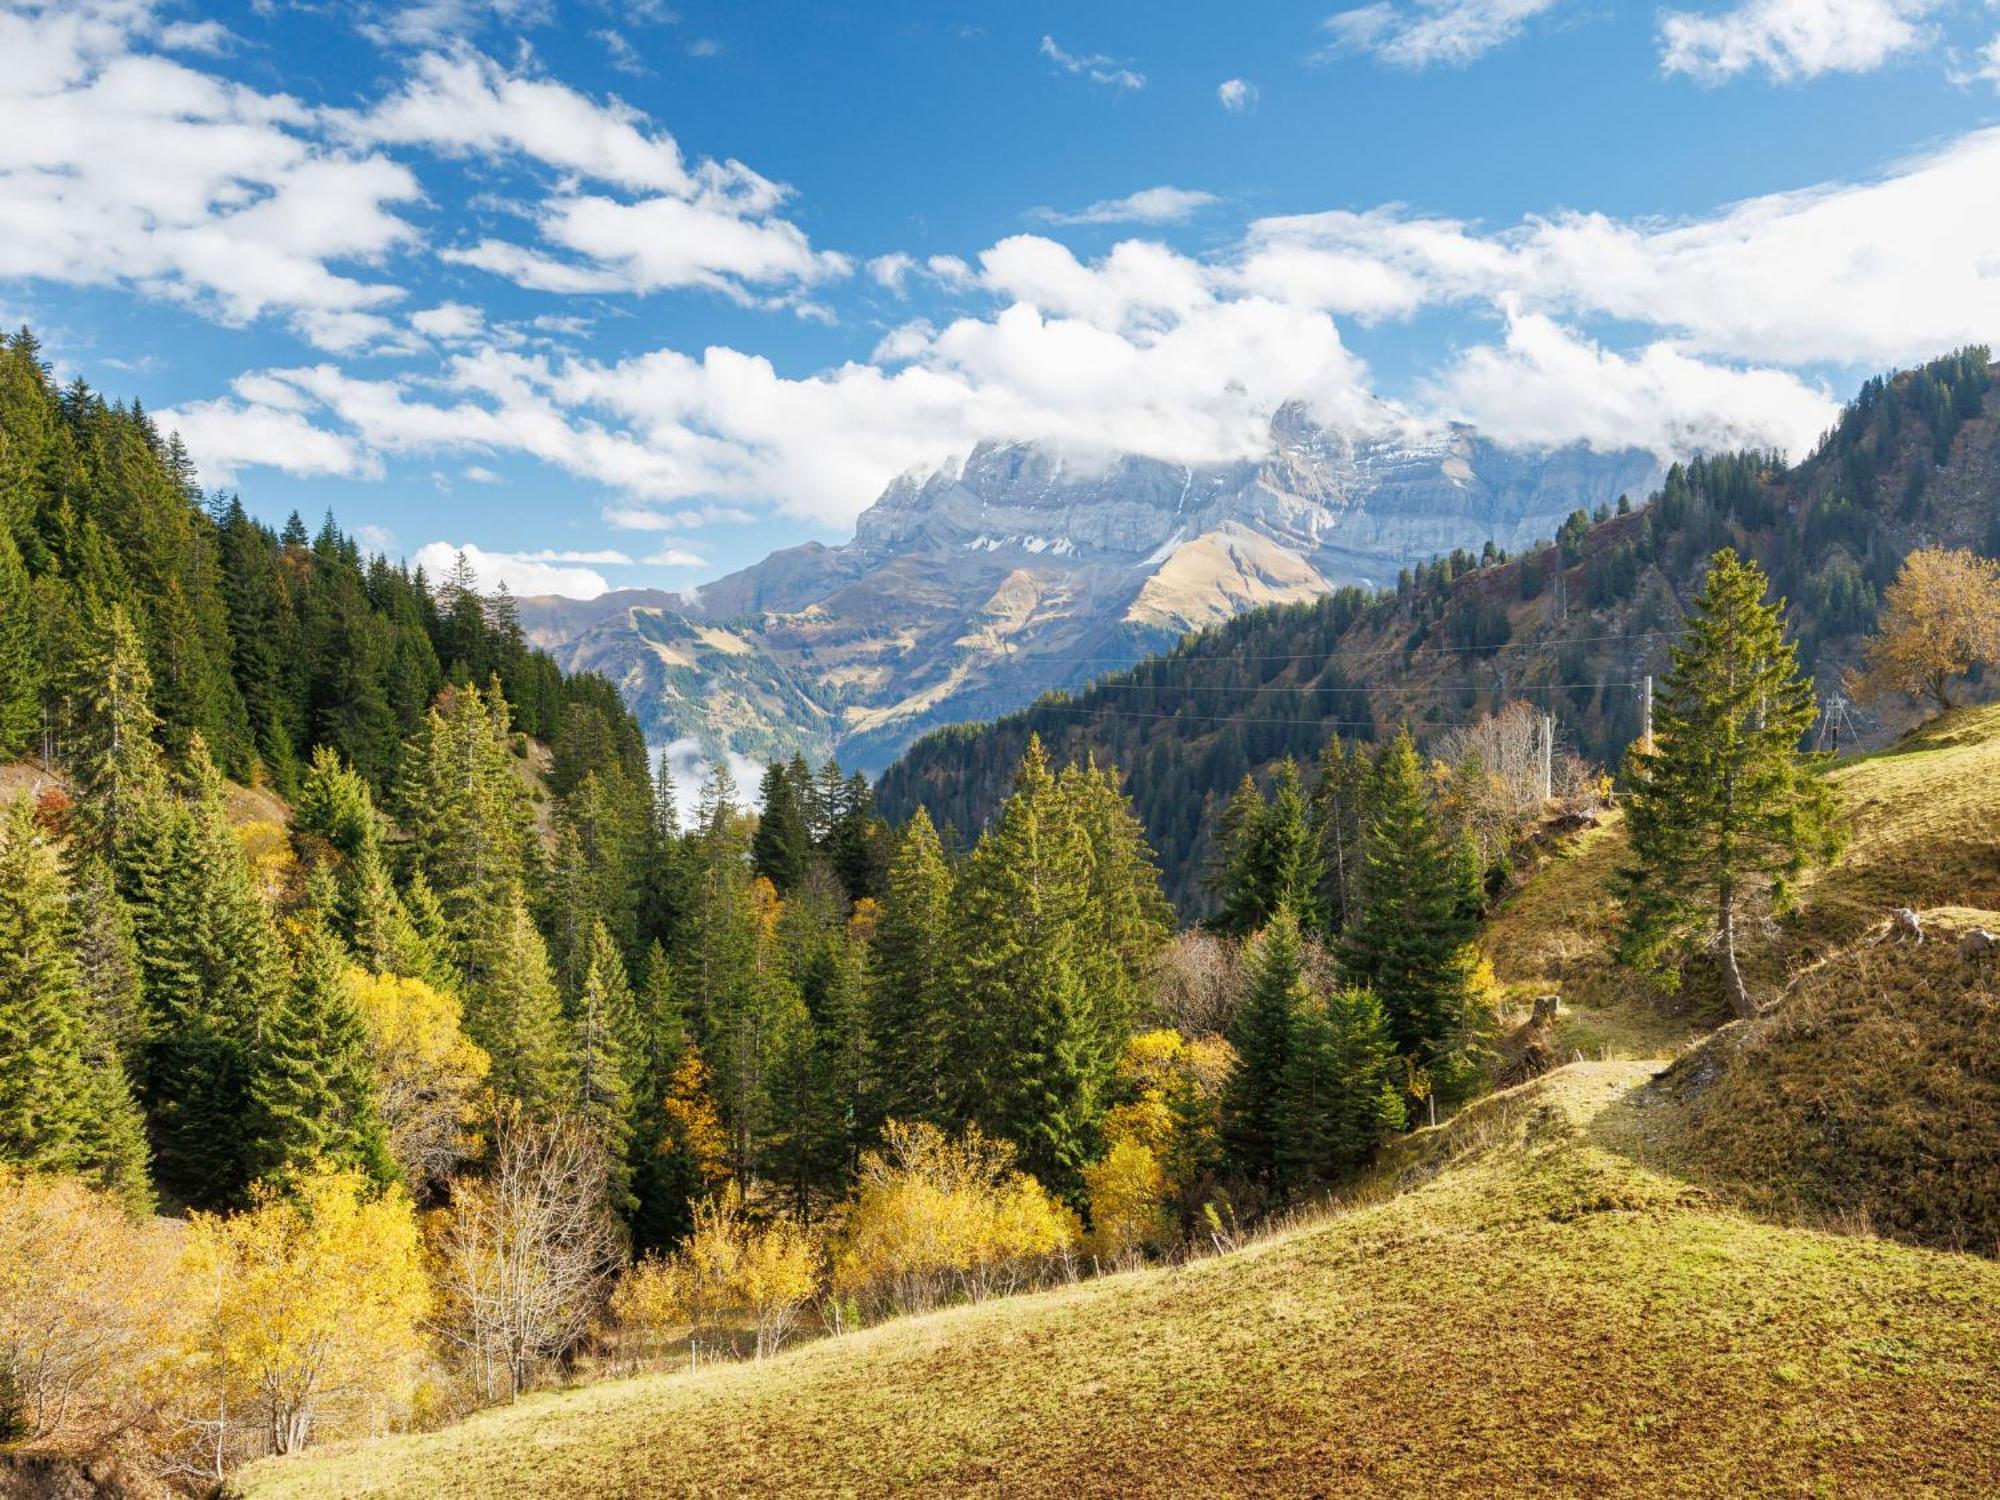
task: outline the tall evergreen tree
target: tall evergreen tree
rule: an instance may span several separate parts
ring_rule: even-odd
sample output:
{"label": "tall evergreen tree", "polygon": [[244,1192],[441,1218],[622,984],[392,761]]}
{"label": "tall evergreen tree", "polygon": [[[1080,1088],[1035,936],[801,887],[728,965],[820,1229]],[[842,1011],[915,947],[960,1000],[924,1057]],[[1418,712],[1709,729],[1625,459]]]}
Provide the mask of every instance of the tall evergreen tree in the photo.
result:
{"label": "tall evergreen tree", "polygon": [[1466,886],[1467,870],[1458,844],[1446,837],[1432,803],[1422,765],[1406,730],[1379,754],[1369,788],[1368,818],[1363,834],[1358,916],[1351,926],[1343,960],[1350,976],[1373,990],[1382,1003],[1398,1051],[1428,1072],[1436,1093],[1449,1099],[1471,1083],[1480,1018],[1473,986],[1477,906]]}
{"label": "tall evergreen tree", "polygon": [[804,797],[810,788],[797,785],[785,764],[774,760],[766,769],[760,785],[760,809],[751,846],[752,865],[756,873],[769,880],[780,894],[790,893],[804,877],[813,856],[813,840],[808,824]]}
{"label": "tall evergreen tree", "polygon": [[575,1109],[597,1132],[609,1161],[612,1194],[622,1212],[632,1210],[630,1153],[635,1089],[641,1081],[643,1045],[635,1002],[623,960],[607,926],[600,920],[594,924],[584,946],[584,976],[571,1010],[572,1051],[576,1084]]}
{"label": "tall evergreen tree", "polygon": [[165,784],[165,763],[154,738],[160,723],[151,706],[152,678],[140,638],[123,606],[114,604],[94,617],[90,654],[80,667],[76,698],[72,702],[65,757],[85,807],[97,848],[113,848],[136,802],[159,795]]}
{"label": "tall evergreen tree", "polygon": [[491,1057],[490,1084],[496,1091],[537,1111],[553,1111],[567,1105],[575,1096],[575,1061],[557,988],[549,967],[546,946],[530,915],[524,891],[517,883],[508,889],[476,945],[478,978],[472,983],[466,1019],[467,1032]]}
{"label": "tall evergreen tree", "polygon": [[83,1017],[88,998],[76,956],[65,882],[55,854],[36,822],[32,800],[18,796],[7,808],[0,834],[0,1160],[47,1170],[75,1167],[81,1148],[84,1084]]}
{"label": "tall evergreen tree", "polygon": [[1088,856],[1068,802],[1060,793],[1038,738],[1031,738],[1006,804],[969,858],[959,884],[959,940],[967,1065],[959,1068],[971,1114],[989,1133],[1015,1143],[1023,1168],[1062,1194],[1075,1195],[1106,1103],[1096,1088],[1097,1032],[1080,949],[1085,931],[1079,919],[1087,889]]}
{"label": "tall evergreen tree", "polygon": [[1768,582],[1762,570],[1725,549],[1716,553],[1691,609],[1683,642],[1675,648],[1655,709],[1654,752],[1637,751],[1628,762],[1627,824],[1634,861],[1620,876],[1627,916],[1620,950],[1626,960],[1676,983],[1679,963],[1714,938],[1724,992],[1738,1016],[1754,1016],[1759,1009],[1742,978],[1737,955],[1738,919],[1754,901],[1786,905],[1791,882],[1809,866],[1833,858],[1841,844],[1831,791],[1816,773],[1818,761],[1797,748],[1817,715],[1811,681],[1799,672],[1794,646],[1783,637],[1783,603],[1765,604]]}
{"label": "tall evergreen tree", "polygon": [[1361,862],[1361,838],[1370,765],[1365,745],[1344,746],[1337,734],[1330,736],[1320,755],[1312,796],[1311,819],[1317,843],[1321,874],[1320,889],[1315,907],[1317,930],[1327,942],[1336,942],[1354,915]]}
{"label": "tall evergreen tree", "polygon": [[378,1182],[392,1181],[396,1172],[378,1110],[365,1028],[347,983],[347,956],[336,938],[319,921],[310,922],[300,940],[297,971],[254,1056],[251,1094],[258,1163],[262,1177],[284,1179],[318,1161],[365,1171]]}
{"label": "tall evergreen tree", "polygon": [[0,761],[24,755],[34,745],[40,729],[42,676],[29,577],[9,529],[0,524]]}
{"label": "tall evergreen tree", "polygon": [[952,961],[956,949],[952,918],[955,881],[928,813],[920,806],[904,830],[890,869],[871,956],[869,1023],[873,1061],[873,1117],[949,1125],[958,1089],[949,1073],[951,1040],[957,1017]]}
{"label": "tall evergreen tree", "polygon": [[1289,758],[1282,761],[1273,779],[1272,794],[1267,802],[1247,775],[1230,804],[1224,823],[1225,850],[1221,877],[1222,927],[1233,933],[1244,936],[1259,930],[1271,920],[1280,904],[1291,903],[1295,913],[1310,916],[1317,908],[1322,867],[1320,853],[1309,815],[1308,802],[1296,762]]}
{"label": "tall evergreen tree", "polygon": [[1282,1192],[1285,1180],[1281,1162],[1287,1072],[1300,1012],[1311,1000],[1305,975],[1303,942],[1298,919],[1289,902],[1283,902],[1246,954],[1246,996],[1231,1024],[1229,1036],[1238,1058],[1222,1095],[1222,1129],[1227,1160],[1234,1171],[1274,1193]]}

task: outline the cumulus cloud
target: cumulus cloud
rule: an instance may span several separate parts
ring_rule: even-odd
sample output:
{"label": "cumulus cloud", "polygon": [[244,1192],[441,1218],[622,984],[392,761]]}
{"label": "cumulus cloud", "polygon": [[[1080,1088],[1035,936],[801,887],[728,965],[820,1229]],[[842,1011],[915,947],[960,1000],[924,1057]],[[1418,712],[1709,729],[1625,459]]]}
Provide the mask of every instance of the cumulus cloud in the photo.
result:
{"label": "cumulus cloud", "polygon": [[121,285],[187,302],[230,324],[273,313],[288,316],[302,335],[332,350],[355,349],[394,334],[381,310],[404,295],[394,283],[334,271],[333,262],[368,266],[415,239],[415,231],[395,210],[422,197],[410,169],[378,153],[329,145],[318,137],[316,113],[294,99],[226,81],[145,49],[150,45],[196,49],[221,39],[198,25],[164,25],[141,0],[78,0],[62,4],[17,3],[0,15],[0,205],[0,275],[84,285]]}
{"label": "cumulus cloud", "polygon": [[1037,51],[1060,71],[1069,75],[1086,77],[1095,82],[1120,89],[1136,91],[1145,87],[1147,81],[1144,75],[1121,60],[1102,54],[1073,54],[1063,49],[1052,36],[1044,34]]}
{"label": "cumulus cloud", "polygon": [[1942,7],[1942,0],[1749,0],[1719,13],[1664,12],[1660,19],[1661,63],[1664,72],[1687,74],[1707,82],[1718,82],[1759,70],[1778,82],[1805,80],[1830,72],[1868,72],[1894,58],[1930,45],[1937,34],[1923,20]]}
{"label": "cumulus cloud", "polygon": [[380,478],[384,470],[379,456],[355,435],[317,426],[304,410],[281,398],[275,402],[245,402],[227,398],[188,403],[153,414],[163,429],[180,433],[204,483],[214,486],[234,485],[245,467],[268,466],[302,477]]}
{"label": "cumulus cloud", "polygon": [[1556,7],[1563,0],[1416,0],[1408,5],[1381,0],[1368,5],[1339,12],[1322,23],[1329,40],[1322,57],[1365,53],[1394,66],[1419,70],[1435,65],[1463,67],[1517,38],[1532,19]]}
{"label": "cumulus cloud", "polygon": [[671,546],[660,549],[644,559],[650,565],[680,568],[700,568],[709,566],[708,559],[690,550]]}
{"label": "cumulus cloud", "polygon": [[1219,201],[1213,193],[1164,185],[1137,191],[1120,198],[1100,200],[1079,210],[1066,212],[1045,208],[1035,210],[1035,216],[1056,224],[1108,224],[1127,223],[1162,224],[1184,222],[1200,209]]}
{"label": "cumulus cloud", "polygon": [[483,593],[496,590],[503,585],[516,596],[552,594],[581,599],[594,598],[609,591],[610,584],[591,568],[558,566],[536,559],[543,554],[521,554],[485,550],[472,543],[457,544],[439,540],[418,548],[409,560],[435,578],[450,573],[461,553],[473,570]]}
{"label": "cumulus cloud", "polygon": [[1229,78],[1217,86],[1217,98],[1225,110],[1235,113],[1241,113],[1254,108],[1260,96],[1260,91],[1255,84],[1240,78]]}

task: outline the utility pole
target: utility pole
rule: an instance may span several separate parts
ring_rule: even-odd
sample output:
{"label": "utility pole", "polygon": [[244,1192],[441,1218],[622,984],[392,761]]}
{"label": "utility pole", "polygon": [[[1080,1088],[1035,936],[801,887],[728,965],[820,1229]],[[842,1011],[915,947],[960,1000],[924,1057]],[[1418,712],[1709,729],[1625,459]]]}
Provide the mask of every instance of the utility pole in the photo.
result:
{"label": "utility pole", "polygon": [[1650,753],[1653,747],[1653,678],[1651,674],[1645,674],[1642,680],[1642,723],[1641,744],[1644,751]]}
{"label": "utility pole", "polygon": [[1553,718],[1552,714],[1544,713],[1541,717],[1542,726],[1541,747],[1541,796],[1544,804],[1552,800]]}

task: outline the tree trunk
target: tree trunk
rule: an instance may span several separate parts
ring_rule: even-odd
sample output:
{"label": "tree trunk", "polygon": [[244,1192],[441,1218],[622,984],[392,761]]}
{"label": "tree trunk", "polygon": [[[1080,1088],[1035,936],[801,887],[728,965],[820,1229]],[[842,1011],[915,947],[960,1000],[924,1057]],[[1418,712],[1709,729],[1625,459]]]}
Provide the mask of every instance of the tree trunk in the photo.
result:
{"label": "tree trunk", "polygon": [[1739,968],[1736,951],[1734,909],[1730,894],[1726,885],[1721,910],[1720,932],[1722,951],[1722,967],[1725,990],[1737,1017],[1745,1019],[1754,1018],[1759,1012],[1758,1006],[1747,990]]}

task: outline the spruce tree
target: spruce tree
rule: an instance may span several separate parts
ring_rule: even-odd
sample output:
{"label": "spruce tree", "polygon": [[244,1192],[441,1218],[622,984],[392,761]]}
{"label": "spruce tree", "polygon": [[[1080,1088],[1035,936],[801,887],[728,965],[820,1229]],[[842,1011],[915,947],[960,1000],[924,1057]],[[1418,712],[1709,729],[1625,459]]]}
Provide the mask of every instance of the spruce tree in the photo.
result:
{"label": "spruce tree", "polygon": [[1817,716],[1811,681],[1799,672],[1794,646],[1783,637],[1783,603],[1765,604],[1768,582],[1761,569],[1725,548],[1714,555],[1655,704],[1654,751],[1637,750],[1628,761],[1627,825],[1634,863],[1619,875],[1626,913],[1620,956],[1673,984],[1681,963],[1713,939],[1724,992],[1738,1016],[1754,1016],[1759,1008],[1742,978],[1737,953],[1739,920],[1748,908],[1765,900],[1783,909],[1793,881],[1811,865],[1833,858],[1841,844],[1831,792],[1799,744]]}
{"label": "spruce tree", "polygon": [[752,865],[756,873],[769,880],[780,894],[789,893],[802,880],[813,855],[813,843],[803,799],[806,789],[796,784],[784,763],[773,761],[766,769],[760,787],[760,809],[751,846]]}
{"label": "spruce tree", "polygon": [[1229,1037],[1238,1059],[1222,1095],[1222,1129],[1227,1161],[1235,1172],[1277,1194],[1285,1186],[1280,1156],[1284,1127],[1285,1079],[1300,1010],[1311,1000],[1304,969],[1303,941],[1297,916],[1289,902],[1283,902],[1246,954],[1246,993],[1230,1027]]}
{"label": "spruce tree", "polygon": [[1269,923],[1281,903],[1289,902],[1302,921],[1316,910],[1322,869],[1320,852],[1309,815],[1308,803],[1296,762],[1287,757],[1274,775],[1271,798],[1267,801],[1246,774],[1224,816],[1224,859],[1221,877],[1222,929],[1245,937]]}
{"label": "spruce tree", "polygon": [[571,1023],[576,1112],[596,1130],[608,1160],[612,1195],[621,1212],[632,1209],[629,1151],[632,1135],[634,1090],[641,1081],[642,1040],[636,1007],[623,961],[608,929],[601,920],[594,924],[585,944],[584,977],[572,1008]]}
{"label": "spruce tree", "polygon": [[497,1092],[538,1112],[552,1112],[566,1106],[575,1096],[575,1065],[557,988],[549,968],[545,944],[529,912],[524,891],[518,884],[511,886],[476,943],[478,978],[472,986],[466,1019],[467,1032],[491,1057],[490,1084]]}
{"label": "spruce tree", "polygon": [[12,536],[4,524],[0,524],[0,762],[22,756],[35,745],[41,726],[41,672],[38,641],[29,578]]}
{"label": "spruce tree", "polygon": [[1341,989],[1303,1004],[1296,1013],[1278,1106],[1278,1165],[1286,1191],[1294,1193],[1343,1180],[1367,1164],[1385,1139],[1404,1124],[1405,1109],[1399,1069],[1380,1002],[1366,989]]}
{"label": "spruce tree", "polygon": [[365,1171],[378,1182],[391,1181],[397,1174],[378,1111],[365,1027],[348,986],[346,952],[321,922],[311,921],[301,937],[296,973],[253,1058],[252,1099],[260,1176],[282,1180],[318,1162]]}
{"label": "spruce tree", "polygon": [[1087,888],[1087,853],[1067,800],[1060,795],[1038,737],[1031,737],[1008,799],[968,860],[960,882],[957,939],[960,950],[965,1062],[953,1064],[967,1112],[989,1132],[1016,1145],[1022,1166],[1058,1194],[1077,1194],[1105,1104],[1096,1087],[1096,1028],[1080,950],[1084,931],[1079,919]]}
{"label": "spruce tree", "polygon": [[95,848],[106,851],[114,847],[136,802],[156,796],[165,786],[165,763],[154,738],[160,723],[151,706],[152,677],[140,638],[123,606],[114,604],[92,616],[87,658],[78,666],[77,690],[72,699],[64,755],[85,810],[85,826]]}
{"label": "spruce tree", "polygon": [[1405,730],[1378,756],[1371,781],[1358,887],[1359,909],[1344,951],[1344,968],[1354,980],[1373,989],[1385,1011],[1397,1050],[1429,1075],[1437,1093],[1450,1099],[1471,1082],[1480,1017],[1473,985],[1477,908],[1458,844],[1443,833],[1414,744]]}
{"label": "spruce tree", "polygon": [[890,871],[871,953],[869,1024],[873,1062],[873,1115],[876,1123],[886,1119],[949,1125],[956,1089],[948,1073],[950,1041],[958,1017],[953,982],[953,876],[927,811],[920,805],[903,831]]}
{"label": "spruce tree", "polygon": [[37,824],[31,799],[19,796],[8,806],[0,833],[0,1160],[40,1169],[73,1168],[80,1152],[84,1090],[83,1018],[88,999],[76,956],[65,881],[53,850]]}
{"label": "spruce tree", "polygon": [[1337,942],[1353,916],[1361,862],[1360,847],[1370,763],[1365,746],[1344,747],[1338,735],[1332,735],[1321,752],[1312,796],[1311,817],[1319,854],[1321,881],[1315,909],[1317,931],[1327,942]]}

